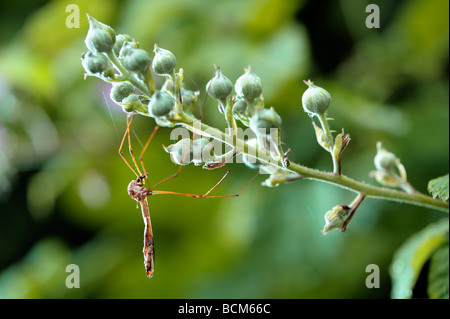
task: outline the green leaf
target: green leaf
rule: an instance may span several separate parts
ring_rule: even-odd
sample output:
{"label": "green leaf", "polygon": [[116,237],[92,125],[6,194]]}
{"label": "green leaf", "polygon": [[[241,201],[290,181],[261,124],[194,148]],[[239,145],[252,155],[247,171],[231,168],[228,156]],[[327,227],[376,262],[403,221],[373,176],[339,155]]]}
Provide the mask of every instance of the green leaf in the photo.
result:
{"label": "green leaf", "polygon": [[428,276],[428,285],[427,292],[430,298],[436,299],[440,299],[449,298],[449,246],[448,235],[445,243],[439,247],[433,255],[431,259],[430,268]]}
{"label": "green leaf", "polygon": [[[401,248],[397,250],[390,268],[390,273],[392,281],[392,286],[391,297],[395,299],[400,299],[411,298],[413,294],[413,289],[416,283],[418,277],[426,261],[436,252],[439,247],[448,245],[448,241],[449,221],[447,217],[437,222],[431,224],[419,232],[415,234],[406,241]],[[442,264],[441,257],[435,257],[433,275],[432,287],[430,288],[434,295],[444,290],[441,280]],[[446,270],[448,275],[448,264]],[[446,284],[448,288],[448,278]]]}
{"label": "green leaf", "polygon": [[447,202],[449,198],[449,174],[447,174],[447,175],[436,178],[429,181],[428,186],[428,190],[429,192],[434,198],[439,197],[442,201]]}

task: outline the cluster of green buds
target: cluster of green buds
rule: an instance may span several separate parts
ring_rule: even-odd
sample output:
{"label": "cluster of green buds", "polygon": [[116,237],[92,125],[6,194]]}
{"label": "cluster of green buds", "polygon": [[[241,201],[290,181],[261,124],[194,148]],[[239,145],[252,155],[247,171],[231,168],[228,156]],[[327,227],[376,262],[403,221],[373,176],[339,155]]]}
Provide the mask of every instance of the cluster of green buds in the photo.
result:
{"label": "cluster of green buds", "polygon": [[[82,54],[82,64],[86,72],[86,76],[95,76],[112,85],[109,97],[129,115],[138,114],[154,118],[157,124],[164,127],[172,127],[182,125],[192,128],[196,120],[193,114],[200,92],[186,89],[183,82],[184,74],[182,69],[176,70],[177,59],[173,53],[154,44],[153,57],[148,54],[135,39],[125,34],[118,34],[110,27],[89,16],[89,29],[85,42],[89,51]],[[238,121],[256,136],[254,148],[287,167],[289,163],[286,153],[282,150],[281,135],[282,120],[273,107],[264,107],[263,88],[261,78],[252,71],[250,66],[244,69],[244,73],[234,83],[222,73],[222,71],[217,65],[213,76],[206,86],[206,93],[218,102],[219,113],[223,113],[231,136],[238,139]],[[222,155],[216,155],[208,145],[207,138],[193,141],[182,140],[166,148],[171,155],[173,162],[183,165],[190,163],[197,165],[204,163],[209,169],[218,167],[240,152],[244,152],[245,147],[241,150],[234,149]],[[266,162],[251,163],[244,160],[247,165],[254,168],[261,168],[271,176],[267,181],[266,186],[273,186],[300,178],[298,175],[278,169],[274,169]],[[161,88],[156,88],[156,77],[162,80]],[[195,150],[200,147],[202,156],[198,157]]]}
{"label": "cluster of green buds", "polygon": [[88,75],[95,75],[107,79],[114,79],[114,69],[112,65],[108,59],[102,53],[94,52],[87,52],[82,54],[81,58],[82,60],[82,64]]}
{"label": "cluster of green buds", "polygon": [[[233,116],[246,126],[250,128],[250,119],[251,119],[264,109],[264,101],[262,93],[262,80],[255,73],[251,71],[251,67],[249,65],[248,68],[244,69],[245,73],[236,80],[235,86],[234,86],[237,98],[236,102],[233,108]],[[281,126],[281,120],[278,115],[273,111],[274,115],[273,122],[270,126],[280,128]]]}
{"label": "cluster of green buds", "polygon": [[375,178],[378,182],[384,186],[399,188],[409,193],[415,193],[416,191],[409,183],[407,179],[407,175],[406,170],[404,166],[396,155],[388,151],[383,147],[381,142],[377,142],[377,153],[374,159],[374,163],[376,170],[369,173],[369,176]]}
{"label": "cluster of green buds", "polygon": [[[250,66],[244,69],[244,74],[237,79],[234,85],[229,78],[224,75],[219,67],[215,66],[216,69],[213,78],[207,83],[206,90],[208,95],[218,101],[218,106],[220,113],[224,114],[226,120],[229,128],[236,134],[237,127],[236,120],[240,121],[246,127],[250,128],[258,138],[258,146],[273,150],[275,156],[281,159],[283,164],[288,162],[284,160],[284,153],[281,146],[281,129],[282,121],[280,117],[273,107],[269,108],[265,108],[262,92],[262,82],[259,76],[252,72]],[[250,168],[256,166],[249,163]],[[233,96],[233,86],[235,94]]]}
{"label": "cluster of green buds", "polygon": [[[161,126],[172,127],[181,122],[191,121],[189,117],[198,98],[199,92],[193,92],[184,88],[183,83],[183,70],[176,71],[176,57],[170,51],[160,48],[155,43],[153,60],[147,51],[141,48],[138,42],[126,34],[118,34],[110,27],[89,16],[89,30],[85,40],[85,44],[89,51],[82,54],[82,64],[86,72],[86,76],[94,76],[112,84],[110,95],[111,99],[117,104],[128,114],[139,114],[155,118],[156,122]],[[160,90],[156,89],[154,78],[159,76],[166,80]]]}
{"label": "cluster of green buds", "polygon": [[335,137],[333,137],[333,131],[329,129],[328,121],[333,119],[327,117],[327,113],[331,100],[331,94],[326,90],[317,86],[310,80],[303,82],[309,87],[304,93],[302,97],[302,103],[304,111],[312,118],[317,117],[320,123],[320,127],[313,121],[312,123],[315,131],[318,144],[328,152],[330,153],[333,163],[333,172],[337,175],[341,175],[341,157],[342,153],[350,141],[350,136],[343,131]]}

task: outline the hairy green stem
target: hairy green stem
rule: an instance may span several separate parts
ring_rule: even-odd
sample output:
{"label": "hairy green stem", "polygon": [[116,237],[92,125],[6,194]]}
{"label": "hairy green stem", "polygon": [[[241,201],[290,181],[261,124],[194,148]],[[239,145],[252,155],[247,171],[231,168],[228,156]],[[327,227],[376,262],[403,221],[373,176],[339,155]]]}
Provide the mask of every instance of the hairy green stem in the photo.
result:
{"label": "hairy green stem", "polygon": [[316,180],[329,183],[357,193],[363,195],[368,198],[375,198],[411,204],[413,205],[426,207],[446,212],[448,213],[449,209],[449,205],[439,200],[418,192],[410,193],[388,188],[369,185],[352,179],[344,175],[339,175],[310,168],[294,163],[290,163],[289,167],[284,167],[281,160],[275,158],[266,151],[259,150],[240,139],[235,137],[233,146],[232,141],[234,140],[229,136],[219,130],[202,123],[198,125],[193,124],[195,119],[186,115],[186,122],[181,124],[185,128],[197,134],[216,139],[235,148],[237,152],[253,157],[260,161],[274,166],[287,172],[300,174],[302,178]]}
{"label": "hairy green stem", "polygon": [[407,203],[418,206],[422,206],[446,212],[449,212],[449,205],[440,200],[434,199],[430,196],[416,192],[411,194],[406,192],[383,187],[368,185],[354,180],[346,176],[342,175],[339,176],[328,172],[323,172],[309,168],[293,163],[292,162],[288,169],[301,175],[305,178],[310,179],[318,180],[339,186],[352,191],[363,194],[368,197],[383,199],[387,200]]}

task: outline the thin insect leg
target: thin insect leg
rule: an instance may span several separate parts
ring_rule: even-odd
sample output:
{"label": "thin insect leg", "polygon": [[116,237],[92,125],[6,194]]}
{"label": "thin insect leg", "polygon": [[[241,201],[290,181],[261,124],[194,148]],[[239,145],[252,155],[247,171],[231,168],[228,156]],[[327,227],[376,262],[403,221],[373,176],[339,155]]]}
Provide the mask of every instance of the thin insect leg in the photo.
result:
{"label": "thin insect leg", "polygon": [[147,141],[140,154],[139,159],[141,163],[141,166],[143,170],[143,175],[145,178],[147,182],[147,185],[149,185],[148,177],[148,173],[145,167],[143,158],[144,154],[159,128],[159,125],[156,125],[153,130]]}
{"label": "thin insect leg", "polygon": [[[131,141],[131,137],[130,128],[132,120],[129,123],[128,122],[128,116],[127,118],[127,134],[128,140],[129,152],[130,154],[137,171],[140,174],[137,176],[142,176],[141,172],[139,168],[135,157],[133,151]],[[133,117],[132,119],[134,118],[134,114]]]}
{"label": "thin insect leg", "polygon": [[139,174],[137,173],[136,172],[128,162],[122,152],[122,149],[126,138],[129,137],[130,126],[134,118],[134,115],[127,114],[127,127],[122,139],[119,149],[119,154],[122,158],[126,164],[134,174],[138,177],[141,175],[139,171],[138,169]]}
{"label": "thin insect leg", "polygon": [[251,180],[238,192],[240,193],[229,195],[219,195],[209,196],[208,194],[222,182],[226,177],[230,171],[224,168],[223,169],[227,170],[227,172],[217,184],[210,190],[204,195],[201,197],[206,198],[214,198],[233,197],[237,197],[241,195],[241,194],[247,187],[260,173],[258,170],[258,173],[253,176]]}
{"label": "thin insect leg", "polygon": [[[151,191],[152,195],[161,194],[165,194],[178,195],[190,197],[195,198],[219,198],[236,197],[240,196],[247,186],[259,175],[259,171],[237,194],[225,195],[217,195],[211,196],[204,194],[204,195],[188,193],[174,192],[172,191],[154,190]],[[213,187],[213,188],[217,187],[217,185],[221,183],[220,182]],[[221,181],[225,178],[227,174],[221,179]],[[211,190],[207,192],[208,195],[211,191]]]}
{"label": "thin insect leg", "polygon": [[180,172],[183,167],[183,165],[180,165],[176,172],[172,175],[162,180],[154,185],[149,189],[153,190],[156,187],[170,180],[179,176]]}
{"label": "thin insect leg", "polygon": [[226,172],[222,178],[207,192],[204,195],[204,197],[207,197],[215,188],[221,184],[223,180],[227,177],[230,172],[231,171],[223,167],[219,167],[222,169],[226,171]]}

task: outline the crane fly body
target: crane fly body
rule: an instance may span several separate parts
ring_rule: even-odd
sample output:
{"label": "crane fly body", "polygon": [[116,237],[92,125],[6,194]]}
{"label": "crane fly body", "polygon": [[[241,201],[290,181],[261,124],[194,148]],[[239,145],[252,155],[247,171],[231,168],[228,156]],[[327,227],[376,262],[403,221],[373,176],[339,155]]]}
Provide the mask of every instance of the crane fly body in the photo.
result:
{"label": "crane fly body", "polygon": [[[152,278],[154,274],[154,268],[155,254],[152,228],[148,201],[147,197],[153,195],[159,194],[187,196],[193,198],[218,198],[235,197],[239,196],[250,183],[255,179],[259,172],[241,189],[239,193],[230,195],[209,195],[213,190],[217,188],[228,175],[231,172],[223,166],[236,155],[236,152],[224,160],[216,163],[205,163],[204,168],[211,170],[219,168],[226,171],[222,178],[204,194],[197,194],[160,190],[154,189],[162,184],[179,176],[183,165],[180,165],[176,172],[170,176],[162,180],[151,187],[145,188],[144,184],[149,185],[148,174],[143,161],[143,156],[149,146],[159,127],[157,124],[154,129],[143,148],[140,154],[139,159],[143,174],[134,155],[131,144],[130,128],[134,115],[127,115],[127,127],[122,140],[119,150],[119,154],[130,169],[138,178],[130,182],[127,189],[130,197],[137,201],[140,205],[145,228],[144,229],[144,244],[143,251],[145,268],[148,277]],[[128,162],[122,152],[122,148],[127,140],[130,155],[135,168]],[[190,149],[187,149],[182,161],[183,163],[189,154]]]}
{"label": "crane fly body", "polygon": [[153,233],[151,223],[148,201],[146,197],[152,195],[152,192],[143,186],[143,177],[141,176],[134,180],[129,183],[128,188],[128,194],[140,204],[145,227],[144,230],[144,246],[143,251],[144,259],[144,263],[147,275],[149,278],[153,278],[154,268],[154,262],[155,256],[153,238]]}

